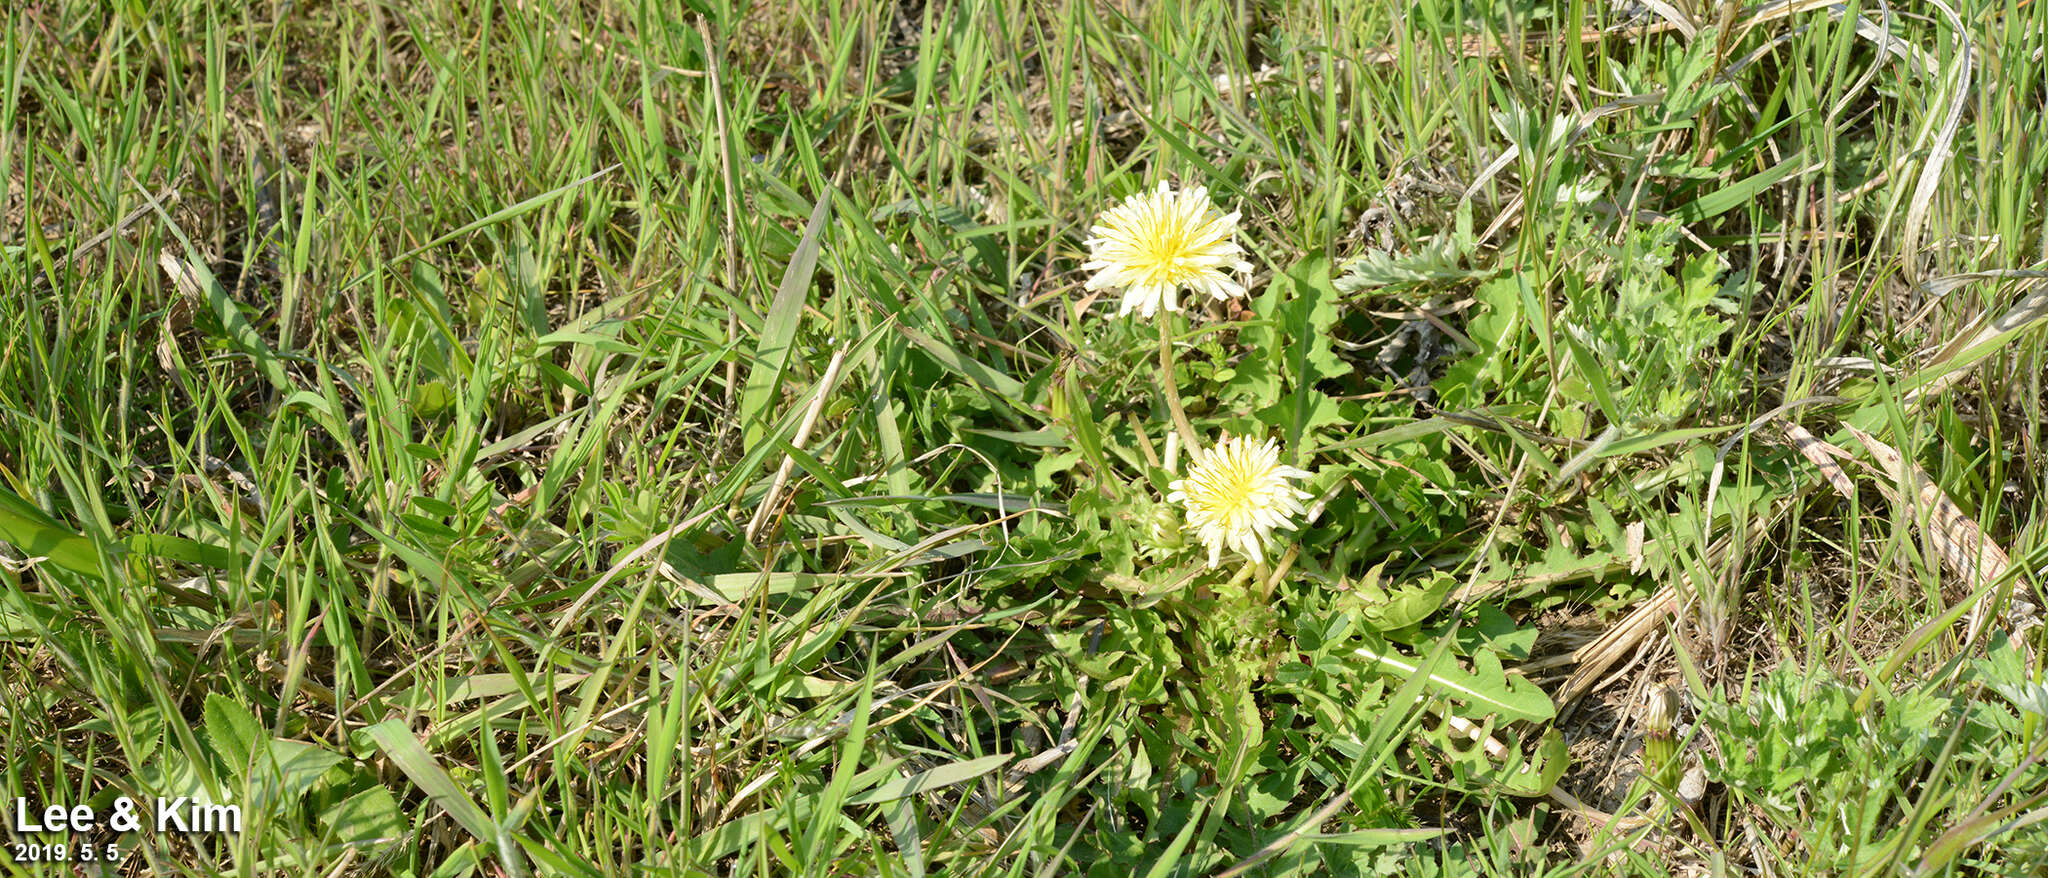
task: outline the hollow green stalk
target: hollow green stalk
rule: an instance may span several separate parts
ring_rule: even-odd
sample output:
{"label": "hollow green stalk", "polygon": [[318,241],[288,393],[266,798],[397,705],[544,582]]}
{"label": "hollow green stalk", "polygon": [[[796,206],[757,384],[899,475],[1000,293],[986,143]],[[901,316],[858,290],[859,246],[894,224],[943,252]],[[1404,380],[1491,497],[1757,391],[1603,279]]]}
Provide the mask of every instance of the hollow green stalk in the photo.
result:
{"label": "hollow green stalk", "polygon": [[1160,315],[1158,323],[1160,379],[1162,389],[1173,425],[1190,454],[1202,447],[1181,402],[1174,374],[1174,357],[1171,338],[1171,311]]}

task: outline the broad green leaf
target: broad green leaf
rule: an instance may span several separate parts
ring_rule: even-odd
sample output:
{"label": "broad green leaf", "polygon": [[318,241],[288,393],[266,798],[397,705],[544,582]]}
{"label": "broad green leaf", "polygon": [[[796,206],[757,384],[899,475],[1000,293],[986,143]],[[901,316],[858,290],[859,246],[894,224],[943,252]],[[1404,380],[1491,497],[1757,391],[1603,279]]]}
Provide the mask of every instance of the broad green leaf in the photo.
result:
{"label": "broad green leaf", "polygon": [[330,769],[344,761],[341,754],[313,744],[293,740],[272,738],[255,753],[247,778],[251,789],[251,805],[260,811],[272,811],[280,806],[288,806],[299,802]]}
{"label": "broad green leaf", "polygon": [[395,797],[384,786],[374,786],[355,794],[333,806],[318,817],[322,825],[340,841],[346,843],[379,842],[386,845],[399,844],[407,834],[406,822]]}
{"label": "broad green leaf", "polygon": [[204,708],[204,729],[209,742],[226,763],[231,776],[239,778],[245,775],[258,742],[267,738],[263,725],[247,707],[218,692],[210,692],[206,698]]}
{"label": "broad green leaf", "polygon": [[209,781],[203,777],[199,766],[192,761],[184,750],[176,747],[166,747],[153,759],[135,767],[135,777],[140,788],[150,791],[152,795],[170,798],[189,797],[197,804],[208,806],[223,804],[209,787]]}
{"label": "broad green leaf", "polygon": [[185,563],[225,571],[235,570],[241,563],[236,553],[225,547],[205,544],[181,537],[158,534],[139,534],[128,537],[123,544],[135,555]]}
{"label": "broad green leaf", "polygon": [[1606,416],[1610,427],[1628,423],[1617,407],[1609,385],[1609,367],[1603,367],[1593,353],[1570,332],[1557,334],[1566,344],[1572,361],[1602,414]]}

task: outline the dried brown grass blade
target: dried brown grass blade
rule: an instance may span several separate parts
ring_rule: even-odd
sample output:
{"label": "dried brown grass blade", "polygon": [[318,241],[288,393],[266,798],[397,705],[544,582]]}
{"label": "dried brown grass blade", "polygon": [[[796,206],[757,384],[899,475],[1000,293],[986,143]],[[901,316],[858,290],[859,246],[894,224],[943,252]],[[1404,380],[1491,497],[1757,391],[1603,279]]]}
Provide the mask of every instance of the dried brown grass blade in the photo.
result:
{"label": "dried brown grass blade", "polygon": [[1958,51],[1953,54],[1951,85],[1942,92],[1948,103],[1946,113],[1939,127],[1924,129],[1912,152],[1918,153],[1925,149],[1926,157],[1905,214],[1902,250],[1906,258],[1909,271],[1917,275],[1919,242],[1943,171],[1954,154],[1954,142],[1959,132],[1964,110],[1970,102],[1970,90],[1974,63],[1973,48],[1968,29],[1954,10],[1941,0],[1930,0],[1950,27],[1958,44]]}
{"label": "dried brown grass blade", "polygon": [[1820,469],[1823,476],[1844,499],[1853,499],[1855,492],[1854,483],[1838,460],[1855,460],[1854,456],[1846,450],[1820,439],[1805,428],[1793,423],[1783,425],[1784,432],[1794,448]]}
{"label": "dried brown grass blade", "polygon": [[1678,585],[1665,586],[1599,637],[1574,651],[1572,655],[1575,665],[1572,673],[1558,690],[1555,700],[1562,711],[1592,690],[1608,670],[1634,649],[1659,626],[1665,617],[1676,613],[1683,603]]}
{"label": "dried brown grass blade", "polygon": [[158,336],[154,351],[159,368],[189,395],[180,366],[179,341],[192,331],[193,315],[196,309],[203,306],[203,295],[195,272],[169,248],[165,248],[159,254],[158,265],[165,273],[177,294],[170,301],[159,324]]}

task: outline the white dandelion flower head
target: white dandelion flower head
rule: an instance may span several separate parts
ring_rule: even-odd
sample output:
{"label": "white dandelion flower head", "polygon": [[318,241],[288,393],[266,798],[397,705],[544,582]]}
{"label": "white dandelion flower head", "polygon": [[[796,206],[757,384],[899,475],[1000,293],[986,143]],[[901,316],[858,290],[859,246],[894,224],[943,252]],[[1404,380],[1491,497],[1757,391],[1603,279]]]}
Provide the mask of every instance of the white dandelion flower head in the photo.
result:
{"label": "white dandelion flower head", "polygon": [[1163,305],[1167,311],[1179,311],[1179,290],[1190,289],[1219,301],[1246,295],[1246,289],[1234,276],[1252,270],[1235,238],[1240,213],[1222,214],[1209,200],[1207,188],[1199,186],[1178,191],[1163,181],[1155,191],[1137,193],[1099,216],[1086,243],[1091,257],[1082,267],[1093,274],[1086,283],[1086,290],[1123,290],[1119,317],[1135,311],[1148,319]]}
{"label": "white dandelion flower head", "polygon": [[1295,529],[1294,518],[1305,513],[1301,501],[1313,496],[1296,488],[1287,480],[1309,477],[1309,472],[1280,464],[1278,441],[1255,442],[1251,437],[1234,437],[1226,433],[1213,448],[1195,451],[1187,478],[1171,482],[1168,501],[1181,503],[1186,511],[1186,525],[1209,551],[1209,567],[1217,567],[1224,548],[1233,549],[1256,563],[1263,560],[1275,529]]}

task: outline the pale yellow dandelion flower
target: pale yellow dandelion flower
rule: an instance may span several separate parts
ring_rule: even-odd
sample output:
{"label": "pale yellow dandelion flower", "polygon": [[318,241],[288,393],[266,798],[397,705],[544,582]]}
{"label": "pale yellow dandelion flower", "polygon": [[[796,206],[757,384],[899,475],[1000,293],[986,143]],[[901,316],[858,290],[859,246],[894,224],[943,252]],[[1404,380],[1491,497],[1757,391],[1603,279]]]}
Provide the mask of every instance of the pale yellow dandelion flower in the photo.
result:
{"label": "pale yellow dandelion flower", "polygon": [[1163,303],[1167,311],[1179,311],[1178,294],[1182,287],[1205,294],[1218,301],[1246,295],[1246,288],[1232,277],[1252,269],[1235,239],[1239,213],[1222,214],[1210,201],[1205,186],[1176,192],[1163,181],[1155,191],[1137,193],[1099,216],[1086,243],[1091,256],[1082,269],[1094,273],[1086,283],[1087,290],[1120,289],[1124,292],[1119,317],[1135,311],[1149,319]]}
{"label": "pale yellow dandelion flower", "polygon": [[1214,448],[1193,452],[1193,462],[1187,478],[1171,482],[1168,501],[1182,503],[1186,510],[1186,524],[1209,550],[1209,567],[1217,567],[1224,548],[1233,549],[1255,562],[1263,560],[1274,529],[1295,529],[1294,517],[1305,513],[1300,501],[1313,496],[1294,487],[1286,480],[1309,477],[1310,473],[1279,463],[1279,445],[1272,439],[1259,444],[1249,437],[1232,437],[1226,432]]}

